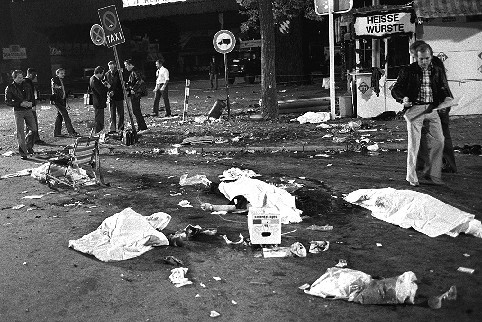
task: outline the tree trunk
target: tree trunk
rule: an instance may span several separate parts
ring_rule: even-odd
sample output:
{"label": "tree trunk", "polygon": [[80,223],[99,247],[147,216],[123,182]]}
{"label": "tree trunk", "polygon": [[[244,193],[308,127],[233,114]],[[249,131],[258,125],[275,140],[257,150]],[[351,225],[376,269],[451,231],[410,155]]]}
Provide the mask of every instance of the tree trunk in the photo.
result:
{"label": "tree trunk", "polygon": [[274,22],[272,10],[272,4],[271,0],[258,0],[259,8],[260,31],[261,35],[261,106],[262,114],[265,119],[276,119],[278,116],[278,109],[276,85],[275,56],[275,39]]}

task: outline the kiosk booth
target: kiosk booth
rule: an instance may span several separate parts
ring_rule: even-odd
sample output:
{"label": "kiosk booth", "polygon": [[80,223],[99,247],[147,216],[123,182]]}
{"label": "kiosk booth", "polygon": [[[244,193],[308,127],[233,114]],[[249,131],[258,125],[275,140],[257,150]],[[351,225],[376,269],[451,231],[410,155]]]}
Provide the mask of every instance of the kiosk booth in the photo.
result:
{"label": "kiosk booth", "polygon": [[352,77],[352,101],[356,115],[363,118],[370,118],[388,111],[402,111],[401,105],[395,101],[391,95],[391,88],[395,82],[400,68],[410,63],[409,47],[413,40],[416,29],[415,22],[416,18],[411,7],[405,6],[392,6],[388,8],[384,7],[380,9],[353,13],[355,20],[354,24],[356,47],[355,52],[356,68],[354,72],[350,73]]}
{"label": "kiosk booth", "polygon": [[353,13],[356,44],[356,69],[352,74],[352,102],[355,115],[364,118],[370,118],[387,111],[399,111],[403,108],[391,97],[391,89],[396,80],[400,68],[412,62],[409,52],[409,46],[416,40],[423,40],[430,44],[433,49],[433,54],[444,62],[449,85],[454,97],[460,97],[460,104],[451,108],[451,115],[459,115],[482,114],[482,0],[414,0],[413,4],[402,6],[381,6],[369,8]]}

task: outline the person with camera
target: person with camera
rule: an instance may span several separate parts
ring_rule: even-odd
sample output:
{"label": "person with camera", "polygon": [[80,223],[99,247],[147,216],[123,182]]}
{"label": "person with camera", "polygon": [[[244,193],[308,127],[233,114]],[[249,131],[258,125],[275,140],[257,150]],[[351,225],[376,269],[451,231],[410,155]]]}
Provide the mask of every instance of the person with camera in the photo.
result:
{"label": "person with camera", "polygon": [[144,82],[135,68],[133,61],[130,59],[126,59],[124,63],[126,71],[123,76],[126,84],[126,89],[127,93],[131,100],[132,110],[137,122],[139,133],[148,129],[143,116],[141,110],[140,102],[142,94],[142,83]]}
{"label": "person with camera", "polygon": [[[16,133],[19,152],[22,159],[27,159],[29,154],[33,154],[34,138],[34,134],[37,130],[35,120],[32,109],[34,98],[30,95],[27,86],[25,86],[24,81],[23,72],[20,70],[15,70],[12,74],[13,82],[6,87],[5,92],[5,101],[7,105],[13,107],[14,111],[14,116],[16,124]],[[25,135],[25,124],[26,124],[28,133]]]}

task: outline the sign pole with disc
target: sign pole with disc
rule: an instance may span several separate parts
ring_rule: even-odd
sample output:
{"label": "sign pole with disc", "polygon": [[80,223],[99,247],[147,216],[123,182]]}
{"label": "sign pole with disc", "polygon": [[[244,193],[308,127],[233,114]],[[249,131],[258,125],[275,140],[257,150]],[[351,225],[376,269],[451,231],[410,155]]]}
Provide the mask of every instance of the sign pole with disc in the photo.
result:
{"label": "sign pole with disc", "polygon": [[226,102],[228,114],[228,120],[230,117],[230,108],[229,93],[228,72],[228,68],[227,53],[231,52],[234,49],[236,42],[234,35],[231,31],[227,30],[219,30],[214,36],[213,41],[214,49],[218,52],[223,54],[224,58],[225,81],[226,95]]}
{"label": "sign pole with disc", "polygon": [[105,34],[105,45],[108,47],[112,47],[114,54],[123,92],[123,94],[126,105],[131,123],[134,142],[138,142],[137,133],[134,121],[133,112],[129,102],[126,90],[122,69],[118,55],[116,45],[126,42],[123,33],[117,13],[115,5],[110,6],[98,9],[98,14],[104,30]]}

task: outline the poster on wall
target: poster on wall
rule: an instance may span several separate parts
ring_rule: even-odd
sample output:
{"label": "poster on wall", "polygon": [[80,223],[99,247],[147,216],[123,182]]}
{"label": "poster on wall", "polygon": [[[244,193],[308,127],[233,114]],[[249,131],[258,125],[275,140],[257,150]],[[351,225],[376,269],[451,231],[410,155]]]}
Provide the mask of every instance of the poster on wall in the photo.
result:
{"label": "poster on wall", "polygon": [[356,17],[354,27],[356,36],[374,37],[375,38],[384,37],[395,34],[411,33],[415,33],[415,23],[411,21],[411,13],[407,12],[394,12],[390,13],[377,14],[359,17]]}
{"label": "poster on wall", "polygon": [[154,5],[170,3],[177,2],[184,2],[187,0],[123,0],[123,7],[143,6],[150,5]]}

